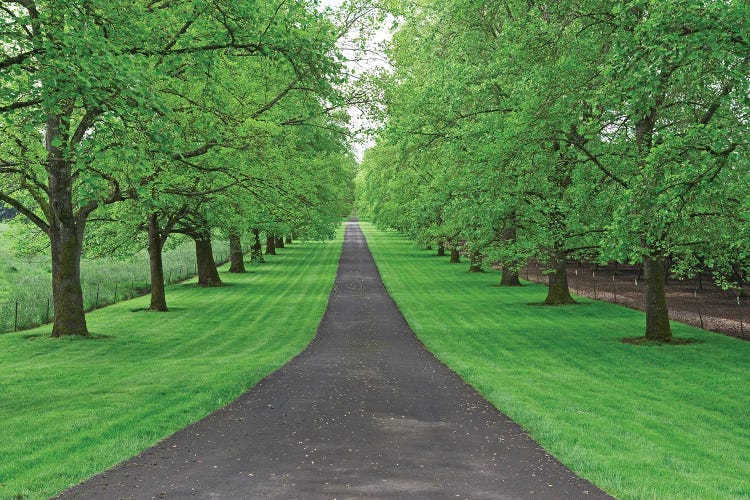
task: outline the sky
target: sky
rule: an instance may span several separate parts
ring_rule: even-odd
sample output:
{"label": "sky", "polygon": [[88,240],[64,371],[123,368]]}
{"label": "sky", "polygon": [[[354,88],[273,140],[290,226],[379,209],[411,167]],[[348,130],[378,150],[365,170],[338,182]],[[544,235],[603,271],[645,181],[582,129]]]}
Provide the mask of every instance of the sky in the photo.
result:
{"label": "sky", "polygon": [[331,6],[329,7],[337,8],[341,6],[344,2],[343,0],[320,0],[320,3],[321,7],[326,7]]}
{"label": "sky", "polygon": [[[368,41],[368,55],[344,51],[344,56],[358,59],[349,63],[349,67],[355,71],[355,76],[375,69],[387,66],[386,58],[380,49],[380,45],[385,41],[390,39],[391,34],[387,26],[389,23],[385,23]],[[351,129],[357,129],[369,123],[359,110],[352,108],[348,110],[351,117]],[[364,151],[373,145],[372,141],[366,138],[361,138],[353,144],[355,155],[359,161],[361,161]],[[338,9],[344,4],[345,0],[319,0],[320,8],[330,7],[334,9]],[[346,38],[342,42],[342,46],[346,46]]]}

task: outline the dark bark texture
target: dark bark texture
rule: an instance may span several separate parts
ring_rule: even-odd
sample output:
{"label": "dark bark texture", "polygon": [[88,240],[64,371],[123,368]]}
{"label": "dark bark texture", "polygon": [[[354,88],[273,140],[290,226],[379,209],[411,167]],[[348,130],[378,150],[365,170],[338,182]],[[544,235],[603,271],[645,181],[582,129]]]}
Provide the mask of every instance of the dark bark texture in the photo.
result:
{"label": "dark bark texture", "polygon": [[438,243],[438,247],[436,256],[441,257],[445,256],[446,254],[445,249],[445,245],[442,241]]}
{"label": "dark bark texture", "polygon": [[265,254],[268,255],[276,255],[276,246],[277,240],[274,235],[269,234],[266,238],[266,247]]}
{"label": "dark bark texture", "polygon": [[457,248],[454,247],[450,249],[450,263],[460,263],[460,256],[459,252]]}
{"label": "dark bark texture", "polygon": [[262,245],[260,239],[260,229],[255,228],[252,231],[254,238],[254,242],[251,248],[251,262],[256,263],[264,263],[265,261],[263,256]]}
{"label": "dark bark texture", "polygon": [[149,216],[148,227],[148,248],[150,272],[151,290],[150,310],[164,312],[168,311],[166,300],[163,268],[162,251],[165,240],[161,234],[158,217],[158,214],[154,213]]}
{"label": "dark bark texture", "polygon": [[244,255],[242,249],[241,239],[239,234],[235,233],[230,233],[229,238],[230,264],[229,273],[245,273],[246,269],[244,263]]}
{"label": "dark bark texture", "polygon": [[554,253],[550,260],[550,264],[553,272],[549,274],[549,287],[547,296],[544,302],[547,305],[561,305],[574,304],[577,302],[571,297],[567,276],[567,263],[564,252]]}
{"label": "dark bark texture", "polygon": [[482,268],[482,255],[478,252],[470,252],[470,266],[468,272],[471,273],[480,273],[485,271]]}
{"label": "dark bark texture", "polygon": [[198,283],[200,286],[207,287],[221,286],[222,283],[214,260],[210,236],[203,235],[195,238],[196,259],[198,270]]}
{"label": "dark bark texture", "polygon": [[63,152],[52,144],[53,139],[61,137],[66,140],[67,134],[61,116],[56,115],[49,118],[46,127],[48,157],[47,164],[49,187],[49,235],[51,246],[52,276],[54,313],[52,332],[53,338],[68,335],[88,335],[80,276],[80,265],[86,216],[75,217],[74,212],[72,193],[73,176],[71,163],[63,158]]}
{"label": "dark bark texture", "polygon": [[50,226],[54,315],[52,333],[53,338],[68,335],[88,335],[80,277],[80,264],[82,248],[83,230],[81,226],[74,223],[69,220],[64,223],[54,214]]}
{"label": "dark bark texture", "polygon": [[[517,270],[513,270],[507,266],[503,266],[500,285],[506,287],[521,286]],[[502,237],[506,245],[511,245],[517,238],[515,225],[512,226],[508,227],[503,230]],[[515,214],[512,219],[515,220]]]}
{"label": "dark bark texture", "polygon": [[501,273],[501,280],[500,285],[504,287],[522,286],[519,277],[518,272],[510,269],[504,266]]}
{"label": "dark bark texture", "polygon": [[672,339],[672,333],[668,315],[668,305],[665,291],[664,260],[663,256],[644,256],[644,265],[646,284],[646,302],[645,306],[646,314],[646,328],[645,337],[650,340],[667,342]]}
{"label": "dark bark texture", "polygon": [[275,236],[275,244],[276,248],[283,249],[285,246],[284,240],[283,236]]}

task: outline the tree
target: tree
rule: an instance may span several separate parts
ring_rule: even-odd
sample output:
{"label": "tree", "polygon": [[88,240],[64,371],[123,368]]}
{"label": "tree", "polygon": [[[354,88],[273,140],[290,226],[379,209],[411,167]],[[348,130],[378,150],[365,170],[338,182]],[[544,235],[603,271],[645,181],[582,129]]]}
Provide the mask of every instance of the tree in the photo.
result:
{"label": "tree", "polygon": [[390,49],[395,74],[383,79],[388,117],[373,154],[365,157],[359,191],[377,221],[422,239],[430,235],[463,240],[472,252],[482,251],[511,271],[530,256],[544,263],[551,278],[547,304],[571,303],[565,266],[569,257],[644,263],[648,286],[646,339],[671,341],[664,290],[665,259],[676,261],[683,275],[700,262],[725,271],[742,268],[729,255],[744,256],[737,239],[745,222],[731,215],[742,210],[742,197],[736,187],[746,182],[748,103],[748,7],[745,2],[653,1],[601,2],[574,0],[551,3],[447,0],[412,3]]}
{"label": "tree", "polygon": [[194,157],[219,144],[217,137],[208,137],[184,150],[174,146],[165,130],[154,126],[142,131],[142,142],[121,141],[134,122],[148,123],[148,116],[166,117],[174,112],[166,95],[167,81],[177,81],[186,68],[205,64],[221,56],[268,58],[291,68],[298,76],[291,88],[310,75],[320,82],[336,72],[330,56],[336,29],[308,4],[304,2],[208,4],[172,3],[157,7],[151,2],[133,2],[123,5],[100,0],[70,1],[14,0],[1,10],[6,25],[2,37],[0,96],[4,141],[0,147],[0,199],[38,226],[50,237],[53,264],[54,336],[87,334],[79,276],[83,237],[88,218],[95,209],[131,197],[142,187],[139,181],[152,165],[150,161],[140,161],[156,153],[164,159]]}
{"label": "tree", "polygon": [[[745,2],[630,2],[587,6],[587,11],[606,20],[601,49],[605,56],[590,105],[593,110],[585,132],[574,133],[572,142],[609,178],[619,200],[606,238],[608,255],[620,259],[643,260],[646,277],[646,339],[669,342],[672,337],[664,288],[665,258],[675,255],[685,258],[694,253],[695,244],[708,234],[697,235],[694,229],[701,224],[713,224],[732,215],[725,211],[727,198],[717,195],[716,187],[736,181],[733,169],[741,160],[747,145],[749,39],[747,26],[750,9]],[[721,233],[709,236],[710,241],[718,242]]]}

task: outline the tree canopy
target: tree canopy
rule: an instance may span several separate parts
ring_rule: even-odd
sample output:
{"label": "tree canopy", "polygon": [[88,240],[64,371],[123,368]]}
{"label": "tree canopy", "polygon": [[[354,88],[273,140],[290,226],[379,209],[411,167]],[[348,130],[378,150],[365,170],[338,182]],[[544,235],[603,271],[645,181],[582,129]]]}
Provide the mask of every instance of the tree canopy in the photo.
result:
{"label": "tree canopy", "polygon": [[621,2],[574,0],[555,2],[442,0],[437,2],[410,2],[401,4],[401,23],[388,51],[394,71],[382,80],[388,116],[374,149],[366,155],[359,176],[360,208],[380,224],[402,230],[421,240],[443,242],[480,254],[512,271],[532,257],[541,262],[550,276],[549,305],[573,302],[567,287],[566,262],[572,258],[643,264],[647,279],[647,339],[671,340],[664,289],[665,260],[674,262],[674,272],[685,275],[707,266],[726,285],[730,268],[747,268],[747,202],[750,101],[750,6],[745,2],[660,1],[636,0]]}
{"label": "tree canopy", "polygon": [[[16,0],[3,2],[0,69],[0,199],[49,236],[53,271],[54,335],[87,334],[78,271],[89,221],[108,234],[121,234],[126,239],[136,231],[150,227],[159,254],[167,236],[177,230],[203,241],[215,230],[247,231],[249,227],[305,227],[311,236],[328,234],[352,196],[346,192],[353,170],[341,110],[346,100],[339,89],[347,77],[336,43],[349,26],[336,24],[312,2],[167,2],[147,0],[121,3],[105,1]],[[115,208],[126,202],[128,209]]]}

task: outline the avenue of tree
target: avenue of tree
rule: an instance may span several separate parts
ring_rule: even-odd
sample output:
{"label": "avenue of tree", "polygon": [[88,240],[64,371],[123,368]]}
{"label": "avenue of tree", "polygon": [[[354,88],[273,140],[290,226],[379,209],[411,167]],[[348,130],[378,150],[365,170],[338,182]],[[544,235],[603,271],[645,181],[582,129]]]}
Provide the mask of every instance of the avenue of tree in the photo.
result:
{"label": "avenue of tree", "polygon": [[422,0],[391,3],[400,24],[388,51],[394,70],[380,75],[385,121],[374,148],[368,151],[358,174],[358,208],[381,226],[395,228],[458,259],[460,250],[472,259],[472,270],[481,270],[482,262],[502,265],[504,285],[518,284],[517,270],[530,259],[538,259],[549,275],[548,305],[573,304],[565,269],[570,259],[642,264],[646,283],[646,339],[664,342],[672,341],[664,287],[666,273],[685,276],[708,268],[724,286],[737,282],[750,266],[750,159],[750,3],[740,0],[566,0],[551,2],[528,0]]}
{"label": "avenue of tree", "polygon": [[346,71],[336,43],[357,20],[357,14],[343,12],[337,20],[321,12],[314,1],[253,1],[233,2],[141,0],[120,3],[107,0],[4,0],[0,5],[0,203],[18,212],[15,222],[24,226],[27,234],[44,233],[52,260],[53,336],[87,335],[80,280],[81,255],[128,254],[147,248],[150,257],[154,310],[167,311],[161,256],[171,234],[185,235],[194,240],[200,285],[221,285],[211,251],[212,238],[228,238],[231,248],[231,272],[243,272],[243,242],[253,244],[253,259],[261,260],[261,234],[271,251],[287,237],[328,237],[353,199],[354,158],[346,141]]}

